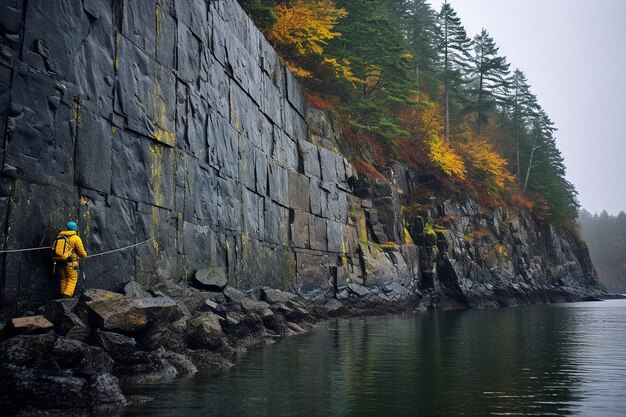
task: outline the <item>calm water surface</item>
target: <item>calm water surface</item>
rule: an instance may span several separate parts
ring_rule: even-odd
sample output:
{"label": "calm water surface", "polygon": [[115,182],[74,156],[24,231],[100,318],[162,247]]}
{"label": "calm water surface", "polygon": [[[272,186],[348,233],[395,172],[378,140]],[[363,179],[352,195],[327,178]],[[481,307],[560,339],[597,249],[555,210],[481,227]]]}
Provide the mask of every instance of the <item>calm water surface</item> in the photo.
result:
{"label": "calm water surface", "polygon": [[334,321],[320,326],[309,334],[285,339],[273,345],[247,354],[234,367],[215,376],[201,375],[154,387],[137,387],[136,392],[157,397],[155,401],[143,406],[126,409],[123,416],[132,416],[358,416],[626,416],[626,300],[513,308],[491,311],[475,311],[441,312]]}

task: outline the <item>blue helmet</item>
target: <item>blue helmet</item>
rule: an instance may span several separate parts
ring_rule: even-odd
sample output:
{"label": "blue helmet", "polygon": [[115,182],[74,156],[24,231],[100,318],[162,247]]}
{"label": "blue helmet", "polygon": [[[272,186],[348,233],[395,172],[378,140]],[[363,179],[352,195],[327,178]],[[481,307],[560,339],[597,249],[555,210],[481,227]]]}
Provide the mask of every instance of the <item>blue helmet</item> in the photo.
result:
{"label": "blue helmet", "polygon": [[75,222],[71,221],[69,222],[68,222],[66,226],[68,230],[72,231],[76,231],[77,229],[77,224]]}

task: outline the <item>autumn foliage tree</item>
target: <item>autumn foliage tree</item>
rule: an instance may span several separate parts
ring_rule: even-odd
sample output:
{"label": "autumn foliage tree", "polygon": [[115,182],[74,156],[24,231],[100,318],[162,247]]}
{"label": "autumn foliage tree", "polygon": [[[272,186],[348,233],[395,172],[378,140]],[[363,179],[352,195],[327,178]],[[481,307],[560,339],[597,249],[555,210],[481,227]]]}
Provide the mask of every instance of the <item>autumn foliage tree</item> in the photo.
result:
{"label": "autumn foliage tree", "polygon": [[352,74],[346,61],[340,62],[336,59],[324,56],[325,47],[330,40],[342,34],[334,30],[338,21],[347,15],[347,11],[342,8],[338,8],[333,0],[294,0],[296,1],[276,5],[274,11],[277,21],[267,33],[269,39],[275,46],[281,50],[287,59],[287,64],[292,71],[302,77],[312,77],[314,65],[326,64],[338,75],[348,79],[352,79]]}

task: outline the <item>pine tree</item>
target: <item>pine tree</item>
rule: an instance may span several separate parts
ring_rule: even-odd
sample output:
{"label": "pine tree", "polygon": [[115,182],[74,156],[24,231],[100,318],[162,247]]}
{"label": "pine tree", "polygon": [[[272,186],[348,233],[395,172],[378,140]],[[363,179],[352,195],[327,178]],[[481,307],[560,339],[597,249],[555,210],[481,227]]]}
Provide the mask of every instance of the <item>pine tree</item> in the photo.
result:
{"label": "pine tree", "polygon": [[470,51],[473,43],[467,36],[466,32],[461,23],[460,19],[450,4],[445,1],[440,12],[438,17],[439,23],[439,49],[442,56],[443,65],[445,128],[445,139],[449,141],[450,133],[450,91],[463,84],[463,76],[469,71],[471,58]]}
{"label": "pine tree", "polygon": [[427,0],[388,0],[388,8],[392,14],[393,18],[399,22],[410,49],[415,57],[414,61],[416,66],[417,80],[421,91],[430,90],[434,91],[437,86],[440,63],[437,40],[440,36],[437,21],[437,16]]}
{"label": "pine tree", "polygon": [[238,0],[239,3],[249,16],[262,31],[270,28],[275,24],[277,19],[273,11],[273,0]]}
{"label": "pine tree", "polygon": [[473,73],[475,86],[474,91],[476,96],[477,130],[478,134],[481,134],[482,126],[486,120],[488,111],[494,108],[496,104],[501,103],[503,99],[500,93],[506,86],[510,66],[504,57],[498,55],[498,48],[494,42],[493,38],[489,36],[488,32],[483,28],[480,34],[477,34],[474,39]]}
{"label": "pine tree", "polygon": [[416,88],[413,58],[400,27],[391,17],[385,0],[344,0],[336,2],[337,6],[349,11],[347,17],[339,22],[335,29],[343,35],[331,41],[326,51],[334,58],[349,63],[355,77],[361,80],[356,97],[351,89],[344,93],[351,103],[352,123],[356,126],[385,136],[400,133],[398,126],[389,112],[393,106],[406,104],[414,93]]}
{"label": "pine tree", "polygon": [[566,170],[561,152],[557,148],[554,133],[556,129],[553,123],[544,111],[540,109],[536,114],[532,122],[533,127],[531,133],[532,141],[527,145],[531,146],[525,150],[527,157],[525,176],[523,187],[523,191],[532,191],[541,195],[548,203],[551,217],[562,223],[566,223],[576,219],[580,207],[577,197],[578,193],[573,185],[565,178]]}
{"label": "pine tree", "polygon": [[529,84],[525,75],[521,70],[516,69],[511,76],[507,84],[508,87],[505,93],[505,110],[506,124],[514,142],[514,150],[515,170],[518,180],[518,184],[521,183],[521,166],[520,162],[521,152],[521,144],[527,135],[530,128],[531,121],[539,109],[536,96],[531,93]]}

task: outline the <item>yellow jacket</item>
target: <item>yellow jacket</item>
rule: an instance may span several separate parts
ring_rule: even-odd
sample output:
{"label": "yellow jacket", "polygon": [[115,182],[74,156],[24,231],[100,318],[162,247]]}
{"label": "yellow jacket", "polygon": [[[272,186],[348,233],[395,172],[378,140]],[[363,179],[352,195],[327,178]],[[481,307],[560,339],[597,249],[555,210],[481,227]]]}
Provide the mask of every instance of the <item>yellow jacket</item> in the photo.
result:
{"label": "yellow jacket", "polygon": [[76,231],[61,231],[60,235],[68,237],[70,245],[73,249],[72,254],[72,260],[76,260],[78,258],[83,258],[87,256],[87,253],[84,248],[81,238],[77,235]]}

